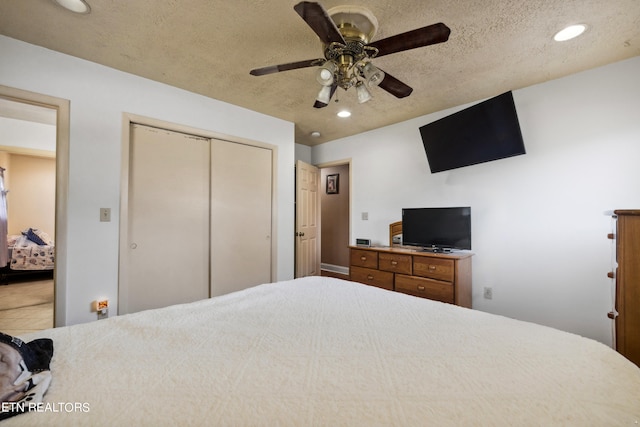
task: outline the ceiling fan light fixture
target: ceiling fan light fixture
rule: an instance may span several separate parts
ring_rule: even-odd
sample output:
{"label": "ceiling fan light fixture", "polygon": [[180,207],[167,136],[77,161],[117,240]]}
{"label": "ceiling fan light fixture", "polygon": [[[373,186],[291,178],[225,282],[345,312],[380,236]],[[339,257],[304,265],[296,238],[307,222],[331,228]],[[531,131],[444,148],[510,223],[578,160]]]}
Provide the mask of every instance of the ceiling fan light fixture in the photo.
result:
{"label": "ceiling fan light fixture", "polygon": [[584,33],[587,28],[586,24],[577,24],[575,25],[571,25],[561,30],[554,35],[554,40],[560,42],[569,40],[577,37]]}
{"label": "ceiling fan light fixture", "polygon": [[85,0],[52,0],[57,4],[72,12],[80,14],[88,14],[92,11],[89,5]]}
{"label": "ceiling fan light fixture", "polygon": [[363,75],[366,81],[368,86],[375,86],[379,85],[385,76],[384,72],[378,68],[374,66],[370,61],[363,68]]}
{"label": "ceiling fan light fixture", "polygon": [[368,101],[372,98],[372,96],[370,92],[362,81],[359,81],[356,85],[356,91],[359,104],[360,103],[364,103]]}
{"label": "ceiling fan light fixture", "polygon": [[331,86],[322,86],[316,98],[317,101],[327,105],[329,104],[331,96]]}
{"label": "ceiling fan light fixture", "polygon": [[338,70],[336,64],[331,61],[326,61],[322,66],[317,69],[316,78],[319,83],[324,86],[331,86],[334,81],[335,72]]}
{"label": "ceiling fan light fixture", "polygon": [[333,8],[328,11],[318,2],[308,1],[301,1],[293,6],[294,11],[299,15],[322,42],[324,58],[313,59],[268,66],[250,70],[250,75],[261,76],[285,71],[316,67],[316,78],[323,88],[319,92],[313,107],[317,109],[327,107],[329,101],[339,87],[346,91],[362,82],[365,87],[358,90],[361,102],[366,102],[371,94],[364,90],[377,86],[399,99],[409,96],[413,90],[410,86],[372,65],[371,62],[374,58],[446,42],[449,38],[451,29],[441,22],[383,38],[371,43],[378,26],[377,18],[367,9],[359,6],[346,6]]}

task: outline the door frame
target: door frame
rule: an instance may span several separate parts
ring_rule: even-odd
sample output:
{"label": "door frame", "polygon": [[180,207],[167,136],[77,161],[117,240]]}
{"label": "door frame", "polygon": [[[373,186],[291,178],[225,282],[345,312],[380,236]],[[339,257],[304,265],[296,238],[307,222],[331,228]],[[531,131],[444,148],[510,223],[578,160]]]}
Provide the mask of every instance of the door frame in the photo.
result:
{"label": "door frame", "polygon": [[67,291],[66,281],[67,275],[68,215],[69,160],[70,120],[70,101],[65,99],[0,85],[0,97],[18,102],[36,105],[56,110],[56,168],[55,221],[55,253],[54,276],[54,327],[66,326],[67,321],[66,309]]}
{"label": "door frame", "polygon": [[126,279],[128,275],[127,245],[128,239],[128,212],[130,161],[130,127],[133,123],[192,135],[205,138],[215,139],[272,150],[272,184],[271,235],[271,268],[270,279],[271,283],[277,275],[277,171],[278,146],[253,140],[201,129],[126,112],[122,114],[121,175],[119,222],[119,245],[118,300],[120,296],[120,291],[124,286],[128,286]]}

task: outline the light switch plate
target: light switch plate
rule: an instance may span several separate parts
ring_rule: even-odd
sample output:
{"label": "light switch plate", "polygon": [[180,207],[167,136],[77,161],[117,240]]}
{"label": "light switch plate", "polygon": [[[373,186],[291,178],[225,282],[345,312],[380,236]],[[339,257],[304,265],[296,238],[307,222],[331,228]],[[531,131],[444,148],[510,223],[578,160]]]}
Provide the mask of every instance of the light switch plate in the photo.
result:
{"label": "light switch plate", "polygon": [[103,222],[110,222],[111,220],[111,212],[110,208],[100,208],[100,221]]}

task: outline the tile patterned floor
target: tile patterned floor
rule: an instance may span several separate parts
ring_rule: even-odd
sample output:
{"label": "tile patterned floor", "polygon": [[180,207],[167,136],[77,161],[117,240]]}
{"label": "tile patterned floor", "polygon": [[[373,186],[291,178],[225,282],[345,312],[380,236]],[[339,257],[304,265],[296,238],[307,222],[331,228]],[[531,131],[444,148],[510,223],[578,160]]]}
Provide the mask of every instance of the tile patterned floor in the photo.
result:
{"label": "tile patterned floor", "polygon": [[0,331],[13,336],[17,336],[53,327],[54,293],[53,280],[16,283],[5,285],[0,285]]}

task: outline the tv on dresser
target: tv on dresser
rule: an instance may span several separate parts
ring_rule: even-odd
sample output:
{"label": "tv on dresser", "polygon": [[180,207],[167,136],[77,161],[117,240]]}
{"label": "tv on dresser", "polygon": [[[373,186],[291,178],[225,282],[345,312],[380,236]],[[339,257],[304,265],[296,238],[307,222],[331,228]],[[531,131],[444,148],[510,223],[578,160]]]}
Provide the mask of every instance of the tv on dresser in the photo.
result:
{"label": "tv on dresser", "polygon": [[429,208],[403,208],[402,213],[402,245],[417,246],[435,252],[446,252],[456,250],[471,250],[471,207],[431,207]]}

